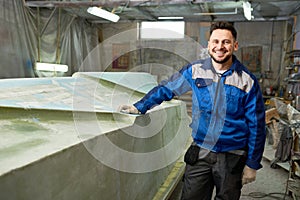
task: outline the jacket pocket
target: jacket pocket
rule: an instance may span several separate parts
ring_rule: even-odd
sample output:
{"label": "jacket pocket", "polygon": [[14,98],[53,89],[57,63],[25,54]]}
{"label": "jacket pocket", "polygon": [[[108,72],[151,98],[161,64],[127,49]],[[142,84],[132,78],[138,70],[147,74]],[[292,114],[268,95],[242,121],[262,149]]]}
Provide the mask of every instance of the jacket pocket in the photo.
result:
{"label": "jacket pocket", "polygon": [[242,95],[238,88],[229,88],[226,93],[227,109],[227,113],[232,114],[230,115],[235,115],[243,111],[242,103]]}
{"label": "jacket pocket", "polygon": [[199,110],[207,111],[211,111],[212,108],[211,97],[209,89],[213,82],[213,80],[212,79],[196,78],[194,84],[195,84],[195,88],[193,100],[199,108]]}
{"label": "jacket pocket", "polygon": [[195,80],[195,84],[198,88],[205,87],[206,87],[212,84],[213,82],[213,80],[211,79],[200,78],[196,78]]}
{"label": "jacket pocket", "polygon": [[246,164],[247,156],[245,155],[238,155],[231,153],[226,153],[227,161],[227,166],[231,174],[238,174],[242,173],[244,168]]}

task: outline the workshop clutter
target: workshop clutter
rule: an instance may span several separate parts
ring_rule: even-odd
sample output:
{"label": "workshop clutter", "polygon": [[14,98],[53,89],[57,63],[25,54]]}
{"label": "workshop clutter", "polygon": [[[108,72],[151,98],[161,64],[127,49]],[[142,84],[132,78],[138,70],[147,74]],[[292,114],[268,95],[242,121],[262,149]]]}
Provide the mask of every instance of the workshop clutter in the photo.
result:
{"label": "workshop clutter", "polygon": [[300,123],[300,112],[296,108],[289,104],[277,98],[271,98],[269,106],[270,108],[266,110],[266,118],[267,140],[267,144],[272,146],[275,151],[274,158],[271,162],[271,167],[276,168],[278,163],[283,162],[288,162],[290,167],[289,174],[288,185],[288,189],[293,195],[298,196],[300,195],[299,190],[300,192],[300,154],[299,145]]}

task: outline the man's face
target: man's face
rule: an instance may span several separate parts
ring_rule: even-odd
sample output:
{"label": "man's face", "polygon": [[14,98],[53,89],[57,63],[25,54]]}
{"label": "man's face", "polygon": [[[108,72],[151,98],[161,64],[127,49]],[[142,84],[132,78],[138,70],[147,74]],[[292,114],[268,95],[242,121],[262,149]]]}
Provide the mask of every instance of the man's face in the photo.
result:
{"label": "man's face", "polygon": [[212,32],[212,33],[208,42],[208,47],[209,53],[212,58],[216,63],[223,64],[230,60],[234,51],[237,51],[238,47],[238,43],[233,37],[233,36],[229,30],[221,29],[217,29]]}

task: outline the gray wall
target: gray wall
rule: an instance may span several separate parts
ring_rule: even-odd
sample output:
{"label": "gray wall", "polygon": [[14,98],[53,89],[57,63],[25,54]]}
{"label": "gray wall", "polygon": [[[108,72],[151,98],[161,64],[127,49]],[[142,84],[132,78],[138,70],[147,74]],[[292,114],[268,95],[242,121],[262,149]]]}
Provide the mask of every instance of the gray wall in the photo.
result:
{"label": "gray wall", "polygon": [[[262,22],[257,21],[253,22],[236,22],[235,26],[238,32],[239,49],[236,53],[237,57],[243,62],[242,52],[249,47],[261,47],[261,54],[260,67],[257,67],[258,71],[254,71],[255,74],[260,81],[262,88],[270,87],[277,88],[281,84],[283,84],[282,81],[287,75],[285,68],[286,52],[292,50],[293,36],[292,38],[293,21],[274,21]],[[166,64],[171,67],[177,70],[186,63],[186,61],[178,57],[165,52],[144,50],[143,52],[135,52],[132,56],[132,61],[129,65],[129,69],[124,69],[124,71],[133,69],[137,64],[160,63]],[[210,23],[206,22],[186,22],[186,35],[203,45],[204,49],[207,42]],[[121,29],[116,24],[115,28],[113,25],[102,25],[103,39],[105,40],[112,34],[116,34],[126,30],[125,26],[123,24]],[[158,73],[154,70],[149,70],[150,73]],[[114,69],[108,68],[107,71],[114,71]],[[126,27],[133,28],[132,24]],[[186,49],[186,51],[190,51],[190,49]]]}

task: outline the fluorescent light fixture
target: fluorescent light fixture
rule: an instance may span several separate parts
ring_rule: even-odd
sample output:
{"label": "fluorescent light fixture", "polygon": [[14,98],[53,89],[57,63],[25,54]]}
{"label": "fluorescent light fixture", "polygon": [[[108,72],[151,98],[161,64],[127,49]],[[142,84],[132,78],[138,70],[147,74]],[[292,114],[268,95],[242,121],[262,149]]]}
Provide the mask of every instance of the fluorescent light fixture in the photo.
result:
{"label": "fluorescent light fixture", "polygon": [[98,7],[94,7],[96,6],[92,7],[89,7],[87,10],[87,12],[91,14],[99,17],[102,18],[106,19],[113,22],[118,22],[120,18],[119,16],[113,13],[107,11]]}
{"label": "fluorescent light fixture", "polygon": [[159,20],[181,20],[185,17],[158,17]]}
{"label": "fluorescent light fixture", "polygon": [[251,20],[253,18],[252,14],[253,8],[252,8],[250,3],[248,1],[244,1],[243,4],[244,15],[247,20]]}
{"label": "fluorescent light fixture", "polygon": [[46,63],[36,62],[35,65],[35,69],[39,71],[45,71],[62,72],[66,72],[68,71],[68,67],[67,65],[51,63]]}

